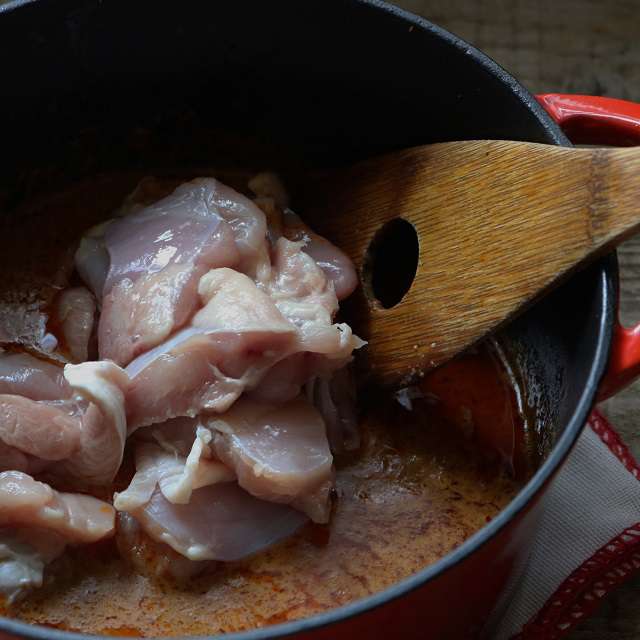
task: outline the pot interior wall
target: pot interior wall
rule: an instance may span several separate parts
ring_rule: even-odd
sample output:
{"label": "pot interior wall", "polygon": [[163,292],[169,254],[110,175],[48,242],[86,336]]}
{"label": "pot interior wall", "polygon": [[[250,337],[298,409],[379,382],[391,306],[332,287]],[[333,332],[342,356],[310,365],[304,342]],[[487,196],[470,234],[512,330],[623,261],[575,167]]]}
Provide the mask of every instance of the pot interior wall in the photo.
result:
{"label": "pot interior wall", "polygon": [[517,138],[550,143],[553,137],[507,84],[479,66],[468,49],[451,46],[438,32],[421,30],[396,16],[362,3],[283,0],[273,3],[238,0],[222,4],[197,0],[179,5],[142,0],[134,3],[62,0],[54,4],[35,3],[3,16],[0,26],[0,40],[8,65],[3,74],[4,88],[10,87],[11,102],[2,105],[3,138],[13,151],[2,159],[33,163],[33,146],[58,160],[65,151],[79,152],[78,133],[88,137],[95,128],[110,132],[93,140],[103,152],[99,162],[149,163],[140,142],[123,154],[122,145],[133,128],[152,130],[151,153],[167,152],[182,161],[198,164],[208,161],[210,140],[187,145],[190,130],[232,131],[278,149],[286,147],[309,162],[338,162],[388,149],[434,141],[470,138]]}
{"label": "pot interior wall", "polygon": [[[548,454],[552,446],[568,425],[584,392],[596,354],[596,337],[601,333],[603,318],[610,318],[615,303],[608,297],[614,288],[613,275],[618,270],[614,253],[570,280],[507,326],[501,333],[511,357],[523,379],[525,413],[532,417],[536,435],[533,439],[542,459]],[[598,381],[590,381],[595,386]]]}

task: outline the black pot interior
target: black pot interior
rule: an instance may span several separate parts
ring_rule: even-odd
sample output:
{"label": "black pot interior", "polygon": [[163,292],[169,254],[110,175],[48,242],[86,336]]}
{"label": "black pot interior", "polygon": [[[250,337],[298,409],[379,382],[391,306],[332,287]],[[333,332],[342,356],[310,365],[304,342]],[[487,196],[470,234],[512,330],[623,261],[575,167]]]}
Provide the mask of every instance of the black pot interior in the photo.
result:
{"label": "black pot interior", "polygon": [[[396,148],[430,142],[474,138],[501,138],[560,144],[567,143],[525,91],[479,53],[430,25],[410,22],[398,12],[371,3],[343,0],[299,0],[214,2],[199,0],[179,4],[152,0],[56,0],[0,9],[0,50],[4,58],[3,80],[4,100],[0,101],[1,162],[0,205],[6,212],[33,192],[46,191],[108,169],[212,166],[221,162],[253,168],[302,168],[341,163]],[[591,393],[607,357],[602,351],[613,304],[609,297],[616,264],[609,257],[570,281],[511,325],[505,334],[526,374],[529,401],[540,407],[538,428],[544,445],[556,440],[570,422],[588,384]]]}
{"label": "black pot interior", "polygon": [[554,142],[554,134],[544,126],[496,67],[490,71],[477,64],[475,53],[437,32],[414,27],[400,17],[365,3],[281,0],[267,3],[244,0],[214,4],[201,0],[178,5],[166,2],[110,0],[37,2],[2,15],[0,40],[7,64],[2,81],[11,98],[2,105],[3,165],[33,168],[34,158],[67,162],[73,173],[115,165],[147,166],[162,162],[206,165],[221,148],[235,160],[239,152],[224,146],[231,133],[252,140],[274,162],[334,163],[394,148],[435,141],[471,138],[516,138],[542,142]]}

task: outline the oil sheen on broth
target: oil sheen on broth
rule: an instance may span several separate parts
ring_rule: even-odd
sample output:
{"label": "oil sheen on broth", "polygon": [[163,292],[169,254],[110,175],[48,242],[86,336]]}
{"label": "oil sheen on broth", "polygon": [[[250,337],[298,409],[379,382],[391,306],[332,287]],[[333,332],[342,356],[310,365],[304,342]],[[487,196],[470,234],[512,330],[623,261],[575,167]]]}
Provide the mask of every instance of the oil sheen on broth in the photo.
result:
{"label": "oil sheen on broth", "polygon": [[[517,384],[495,345],[486,343],[427,376],[421,386],[399,399],[364,392],[361,399],[361,446],[358,452],[336,457],[337,481],[330,525],[307,525],[292,537],[246,560],[217,564],[200,577],[184,581],[155,578],[153,564],[162,562],[155,547],[141,545],[134,551],[143,562],[121,557],[114,540],[71,550],[53,564],[43,587],[5,613],[29,622],[85,632],[145,636],[229,632],[287,621],[325,611],[381,590],[441,558],[493,518],[510,501],[536,466],[528,423],[519,408]],[[18,229],[13,222],[12,236],[19,239],[4,258],[11,273],[0,293],[1,300],[30,300],[35,310],[48,296],[57,271],[62,271],[83,229],[102,220],[131,190],[139,176],[124,176],[100,180],[28,208]],[[247,178],[223,175],[226,182],[239,187]],[[31,242],[35,228],[48,242]],[[101,203],[94,210],[86,208],[86,201]],[[131,473],[131,465],[124,464],[121,477]]]}

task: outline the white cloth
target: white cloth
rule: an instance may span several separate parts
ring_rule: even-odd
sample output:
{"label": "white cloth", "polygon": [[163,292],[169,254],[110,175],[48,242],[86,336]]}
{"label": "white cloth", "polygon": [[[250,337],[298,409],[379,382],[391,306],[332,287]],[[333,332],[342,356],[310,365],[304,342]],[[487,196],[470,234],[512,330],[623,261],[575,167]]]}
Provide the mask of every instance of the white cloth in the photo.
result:
{"label": "white cloth", "polygon": [[529,559],[519,580],[509,585],[505,593],[510,600],[501,619],[492,622],[488,636],[497,640],[508,640],[521,632],[523,628],[547,602],[564,580],[602,547],[625,530],[640,521],[640,483],[594,431],[591,426],[587,426],[566,461],[549,488],[544,509]]}

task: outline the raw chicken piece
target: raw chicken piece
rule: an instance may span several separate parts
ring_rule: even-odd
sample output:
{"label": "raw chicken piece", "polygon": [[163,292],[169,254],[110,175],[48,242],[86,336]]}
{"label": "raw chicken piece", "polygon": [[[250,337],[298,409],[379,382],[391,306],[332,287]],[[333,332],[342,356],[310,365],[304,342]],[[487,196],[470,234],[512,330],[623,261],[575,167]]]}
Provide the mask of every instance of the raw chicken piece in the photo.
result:
{"label": "raw chicken piece", "polygon": [[338,309],[338,301],[332,284],[311,257],[303,251],[304,245],[300,242],[292,242],[280,237],[275,247],[273,259],[274,266],[266,288],[282,315],[295,325],[298,330],[298,350],[324,354],[333,359],[348,359],[353,351],[365,343],[352,334],[350,327],[345,323],[333,324],[333,318]]}
{"label": "raw chicken piece", "polygon": [[42,586],[45,566],[55,559],[64,551],[65,545],[64,538],[46,529],[22,528],[17,529],[13,527],[9,529],[0,529],[0,593],[5,599],[10,604],[22,597],[31,589]]}
{"label": "raw chicken piece", "polygon": [[59,462],[67,459],[77,452],[80,446],[81,429],[80,408],[72,401],[62,403],[33,401],[21,396],[3,395],[0,398],[0,439],[4,446],[34,458],[49,462]]}
{"label": "raw chicken piece", "polygon": [[78,452],[65,461],[63,467],[66,477],[82,479],[88,484],[100,486],[111,482],[121,465],[127,433],[127,428],[124,401],[129,382],[128,376],[121,368],[110,362],[97,361],[74,365],[65,365],[65,376],[79,400],[89,403],[81,419],[81,427],[80,446]]}
{"label": "raw chicken piece", "polygon": [[352,261],[339,249],[325,238],[315,233],[301,220],[299,216],[289,209],[284,211],[284,236],[290,240],[305,242],[304,251],[313,258],[329,279],[333,282],[338,300],[343,300],[354,291],[358,284],[358,278]]}
{"label": "raw chicken piece", "polygon": [[260,290],[250,278],[231,269],[223,268],[210,271],[199,281],[198,292],[205,306],[193,317],[192,326],[208,332],[234,331],[240,333],[263,331],[265,326],[281,333],[290,334],[295,330],[287,323],[274,304],[264,292]]}
{"label": "raw chicken piece", "polygon": [[[2,433],[7,431],[6,424],[17,411],[22,404],[33,406],[28,400],[41,401],[50,401],[71,398],[71,388],[64,378],[62,366],[24,352],[0,351],[0,471],[13,469],[38,473],[47,466],[47,462],[24,452],[15,446],[21,438],[21,433],[6,433],[6,440]],[[33,432],[29,435],[30,429],[25,429],[25,440],[33,451],[33,445],[30,441],[32,434],[38,432],[44,425],[36,419]],[[61,435],[69,430],[65,428],[68,422],[54,424],[47,437],[54,433]],[[18,396],[15,400],[15,404],[8,408],[1,401],[7,394],[13,397]],[[45,442],[45,448],[51,443],[54,448],[59,445],[59,439],[54,436],[51,442]],[[75,446],[76,436],[72,433],[70,437],[70,447]],[[34,422],[30,413],[26,418],[26,422]]]}
{"label": "raw chicken piece", "polygon": [[112,480],[121,464],[126,436],[126,418],[124,408],[124,394],[129,380],[122,369],[110,362],[88,362],[77,365],[66,365],[64,372],[65,381],[64,392],[58,400],[34,400],[18,395],[0,394],[0,460],[24,471],[39,473],[46,470],[47,474],[60,478],[74,485],[102,485]]}
{"label": "raw chicken piece", "polygon": [[357,427],[356,404],[356,387],[350,365],[351,357],[342,358],[329,358],[324,355],[307,352],[300,352],[286,358],[275,365],[257,387],[247,393],[246,397],[259,402],[276,404],[286,402],[298,396],[304,386],[304,393],[308,400],[317,408],[325,422],[330,445],[333,453],[355,450],[359,447],[359,436]]}
{"label": "raw chicken piece", "polygon": [[301,396],[284,405],[276,407],[245,399],[240,400],[225,414],[211,418],[208,424],[216,432],[213,444],[216,452],[222,461],[235,470],[239,485],[256,497],[269,501],[285,503],[301,509],[316,522],[328,522],[330,510],[329,494],[333,485],[332,456],[328,445],[324,422],[318,412]]}
{"label": "raw chicken piece", "polygon": [[9,394],[23,396],[32,400],[60,400],[71,397],[71,389],[64,378],[62,365],[36,357],[25,352],[0,351],[0,394]]}
{"label": "raw chicken piece", "polygon": [[[197,287],[200,277],[210,269],[224,266],[233,267],[259,280],[268,276],[269,266],[264,215],[251,201],[212,178],[201,178],[177,187],[174,193],[154,204],[138,210],[103,227],[102,234],[94,232],[88,235],[76,254],[77,268],[97,294],[102,293],[103,305],[99,328],[99,357],[112,359],[120,365],[128,364],[134,357],[159,344],[191,317],[198,303]],[[108,255],[109,270],[101,283],[101,276],[104,272],[105,251]]]}
{"label": "raw chicken piece", "polygon": [[105,285],[105,292],[124,276],[133,280],[150,272],[157,273],[170,264],[185,264],[189,262],[211,264],[233,260],[236,268],[256,279],[268,260],[265,243],[266,225],[263,214],[249,199],[213,178],[199,178],[181,185],[169,196],[116,221],[106,229],[105,242],[111,258],[110,270]]}
{"label": "raw chicken piece", "polygon": [[135,356],[157,345],[167,338],[175,327],[183,325],[195,310],[196,290],[199,273],[195,268],[171,264],[158,273],[140,278],[134,283],[128,277],[122,280],[103,298],[103,306],[99,330],[99,351],[102,358],[111,359],[125,367]]}
{"label": "raw chicken piece", "polygon": [[135,442],[143,442],[159,444],[167,451],[186,458],[192,450],[197,433],[198,427],[205,426],[200,418],[179,417],[167,421],[163,423],[155,424],[143,428],[137,431],[135,435]]}
{"label": "raw chicken piece", "polygon": [[287,402],[298,396],[305,382],[321,374],[327,365],[334,364],[323,355],[306,352],[299,352],[285,358],[274,365],[253,390],[245,391],[245,396],[259,402],[275,404]]}
{"label": "raw chicken piece", "polygon": [[155,578],[169,578],[173,584],[177,581],[184,582],[206,571],[216,565],[214,561],[207,560],[201,561],[193,561],[180,554],[164,543],[153,540],[145,533],[137,520],[127,512],[118,512],[117,517],[116,544],[121,555],[129,561],[138,573]]}
{"label": "raw chicken piece", "polygon": [[194,416],[204,411],[224,412],[245,389],[255,386],[273,364],[296,349],[297,329],[283,317],[267,294],[259,289],[247,276],[226,268],[211,271],[200,280],[199,291],[205,306],[194,317],[189,327],[178,332],[165,343],[134,360],[127,368],[131,383],[127,399],[128,418],[130,432],[138,427],[160,422],[179,416]]}
{"label": "raw chicken piece", "polygon": [[115,521],[115,510],[108,504],[90,496],[57,492],[47,485],[36,481],[26,474],[16,471],[0,472],[0,590],[10,602],[31,587],[41,586],[44,566],[61,554],[66,544],[74,544],[95,542],[113,534]]}
{"label": "raw chicken piece", "polygon": [[348,365],[352,358],[352,351],[363,346],[364,342],[352,334],[350,327],[345,324],[333,324],[333,317],[339,306],[333,287],[323,272],[307,254],[301,251],[302,245],[280,238],[274,249],[274,265],[270,279],[265,286],[280,311],[298,330],[297,352],[278,362],[250,393],[250,397],[268,402],[286,402],[299,394],[302,386],[314,378],[328,379],[337,371]]}
{"label": "raw chicken piece", "polygon": [[224,482],[201,488],[194,491],[188,504],[171,504],[157,488],[147,504],[132,513],[143,529],[152,539],[167,544],[180,554],[194,561],[211,560],[230,561],[237,560],[261,550],[293,534],[307,519],[302,513],[285,505],[268,502],[257,499],[247,493],[234,482]]}
{"label": "raw chicken piece", "polygon": [[83,287],[75,287],[62,291],[54,302],[53,321],[54,325],[58,330],[58,341],[68,353],[71,362],[78,363],[87,361],[89,357],[89,342],[93,331],[96,308],[95,298],[90,291]]}
{"label": "raw chicken piece", "polygon": [[246,385],[247,378],[236,379],[224,374],[218,364],[230,351],[224,347],[234,346],[240,341],[231,339],[226,345],[224,337],[192,336],[177,335],[175,342],[171,341],[133,361],[127,369],[131,382],[127,399],[127,419],[130,433],[139,427],[164,421],[179,416],[194,416],[204,410],[215,411],[224,411],[240,396]]}
{"label": "raw chicken piece", "polygon": [[109,220],[103,223],[91,228],[85,233],[75,254],[75,265],[79,275],[93,293],[98,301],[102,300],[105,282],[109,272],[110,258],[105,242],[105,232],[113,220]]}
{"label": "raw chicken piece", "polygon": [[115,512],[110,505],[91,496],[57,492],[47,485],[34,479],[28,475],[17,471],[0,472],[0,527],[13,526],[41,527],[58,533],[71,543],[87,543],[99,540],[113,533]]}
{"label": "raw chicken piece", "polygon": [[289,197],[279,177],[273,173],[265,172],[256,175],[249,182],[249,188],[258,196],[256,202],[267,216],[270,238],[274,241],[282,235],[290,240],[303,242],[305,252],[312,257],[325,273],[328,279],[333,282],[338,301],[348,297],[355,289],[358,283],[357,275],[353,264],[346,254],[326,239],[314,232],[289,207]]}
{"label": "raw chicken piece", "polygon": [[155,442],[142,442],[136,445],[136,472],[128,488],[114,496],[114,506],[120,511],[132,512],[148,503],[157,485],[164,497],[174,504],[187,504],[194,490],[207,485],[234,480],[236,475],[230,469],[213,457],[210,445],[213,436],[209,430],[201,425],[199,421],[187,418],[180,418],[144,430]]}

